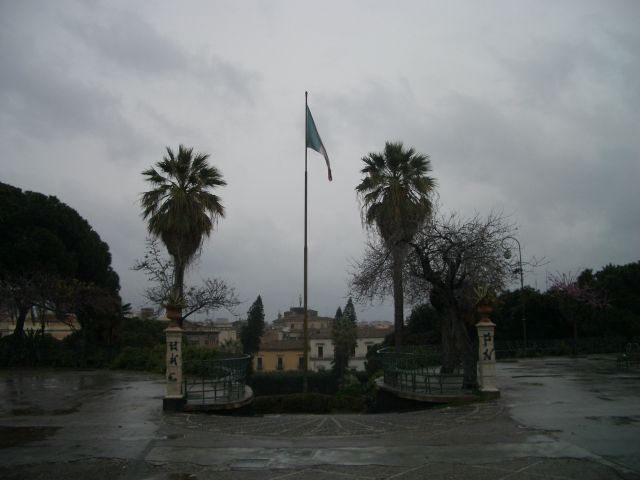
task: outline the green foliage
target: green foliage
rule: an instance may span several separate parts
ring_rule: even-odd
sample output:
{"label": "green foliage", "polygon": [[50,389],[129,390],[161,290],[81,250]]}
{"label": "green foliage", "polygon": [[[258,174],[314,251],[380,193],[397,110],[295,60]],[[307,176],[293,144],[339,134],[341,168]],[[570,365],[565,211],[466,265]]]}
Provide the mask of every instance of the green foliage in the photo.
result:
{"label": "green foliage", "polygon": [[183,291],[185,269],[196,255],[205,237],[209,236],[217,219],[224,216],[225,211],[219,197],[211,192],[215,188],[227,185],[217,168],[208,164],[206,154],[194,154],[192,149],[180,145],[177,154],[167,147],[167,155],[153,167],[142,172],[153,189],[142,194],[141,202],[143,210],[142,215],[148,222],[148,230],[150,234],[161,239],[173,259],[175,268],[174,289],[176,294],[182,295]]}
{"label": "green foliage", "polygon": [[[303,393],[303,372],[293,371],[286,372],[255,372],[248,378],[247,382],[256,396]],[[331,395],[335,394],[338,389],[338,382],[334,374],[330,371],[313,372],[311,370],[308,374],[308,382],[309,392]]]}
{"label": "green foliage", "polygon": [[27,366],[31,367],[46,366],[59,366],[59,359],[61,351],[61,342],[48,335],[43,335],[38,331],[29,330],[23,335],[12,335],[0,338],[0,367]]}
{"label": "green foliage", "polygon": [[253,354],[259,351],[260,343],[260,337],[263,335],[265,326],[264,317],[264,309],[262,300],[260,294],[248,310],[247,317],[247,325],[243,326],[241,333],[241,340],[243,352],[247,354]]}
{"label": "green foliage", "polygon": [[355,324],[357,324],[357,317],[354,305],[351,297],[349,297],[341,316],[346,316]]}
{"label": "green foliage", "polygon": [[375,226],[383,239],[395,243],[411,239],[424,219],[431,213],[432,205],[430,196],[436,185],[435,180],[427,174],[432,170],[428,155],[419,154],[413,148],[405,149],[402,143],[386,142],[382,153],[370,153],[361,159],[365,165],[361,171],[364,176],[356,191],[362,200],[362,216],[365,223],[370,226]]}
{"label": "green foliage", "polygon": [[402,344],[402,331],[404,326],[403,311],[403,276],[404,262],[408,245],[424,222],[432,212],[431,195],[436,186],[436,180],[427,174],[432,170],[428,156],[416,152],[413,148],[405,149],[402,142],[386,142],[382,153],[370,153],[362,159],[364,166],[361,171],[363,178],[356,191],[361,201],[361,212],[363,223],[376,229],[391,254],[393,266],[391,272],[393,283],[395,339],[398,345]]}
{"label": "green foliage", "polygon": [[[105,297],[121,301],[117,295],[119,288],[118,276],[111,267],[111,258],[108,247],[86,221],[77,212],[54,197],[32,192],[24,192],[17,188],[0,183],[0,272],[0,299],[6,308],[17,313],[15,333],[21,336],[27,312],[35,305],[52,311],[59,308],[60,285],[84,285],[103,292]],[[58,312],[64,314],[74,310],[69,309]]]}
{"label": "green foliage", "polygon": [[148,371],[156,373],[164,373],[165,369],[165,345],[156,345],[152,347],[136,347],[130,346],[126,347],[122,350],[111,364],[111,368],[116,369],[135,370]]}
{"label": "green foliage", "polygon": [[165,344],[165,330],[168,323],[157,320],[146,320],[135,318],[128,318],[123,320],[116,334],[114,344],[118,349],[126,346],[143,348],[144,347],[152,347]]}
{"label": "green foliage", "polygon": [[333,371],[338,378],[342,378],[348,367],[349,359],[356,345],[357,339],[357,328],[354,316],[355,310],[350,297],[341,316],[336,316],[332,326],[332,339],[334,347],[334,354],[332,362]]}
{"label": "green foliage", "polygon": [[439,345],[441,342],[441,330],[442,322],[440,314],[429,304],[422,304],[414,307],[408,319],[405,337],[405,345]]}
{"label": "green foliage", "polygon": [[220,357],[220,352],[217,350],[209,348],[205,348],[189,345],[185,338],[183,339],[182,346],[183,368],[183,373],[198,376],[205,376],[209,373],[212,362]]}
{"label": "green foliage", "polygon": [[[540,292],[530,287],[525,287],[524,291],[519,290],[503,292],[491,317],[497,325],[496,335],[505,341],[522,339],[522,303],[524,299],[527,334],[530,341],[555,338],[562,339],[571,337],[573,325],[565,318],[579,319],[576,325],[578,337],[610,337],[621,336],[632,338],[640,335],[640,280],[640,261],[620,266],[608,265],[594,273],[589,268],[578,275],[576,282],[580,289],[587,288],[601,300],[597,305],[581,302],[564,301],[552,291]],[[605,302],[608,306],[602,308],[600,304]]]}
{"label": "green foliage", "polygon": [[0,183],[0,262],[0,269],[3,273],[16,275],[37,273],[58,276],[64,278],[74,278],[82,282],[91,283],[115,293],[120,289],[118,277],[111,267],[111,257],[107,244],[103,242],[87,221],[72,208],[61,202],[55,197],[28,191],[24,191],[6,184]]}
{"label": "green foliage", "polygon": [[365,367],[366,372],[368,376],[372,378],[378,376],[382,374],[383,366],[381,358],[378,353],[380,349],[385,348],[393,344],[393,339],[389,339],[388,342],[386,338],[382,344],[378,344],[369,349],[366,356]]}

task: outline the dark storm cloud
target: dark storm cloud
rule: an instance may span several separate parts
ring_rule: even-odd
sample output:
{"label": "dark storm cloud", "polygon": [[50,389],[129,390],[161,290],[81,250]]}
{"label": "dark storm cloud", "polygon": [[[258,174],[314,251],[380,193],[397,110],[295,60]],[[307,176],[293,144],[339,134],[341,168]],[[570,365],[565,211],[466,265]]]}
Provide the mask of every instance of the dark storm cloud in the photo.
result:
{"label": "dark storm cloud", "polygon": [[[327,2],[312,12],[327,22],[299,22],[313,10],[308,2],[243,2],[235,4],[192,1],[189,5],[118,0],[84,2],[61,0],[0,2],[0,159],[4,181],[55,195],[82,213],[110,245],[125,300],[139,307],[145,278],[127,269],[144,251],[145,226],[139,215],[138,194],[146,188],[140,172],[163,156],[165,145],[186,144],[209,154],[230,184],[220,192],[229,213],[204,247],[200,263],[190,271],[190,282],[202,277],[224,277],[250,302],[261,292],[269,317],[297,302],[302,276],[303,122],[299,121],[304,91],[309,89],[311,109],[332,161],[335,182],[327,183],[322,158],[310,151],[310,296],[313,306],[330,315],[346,299],[349,263],[362,252],[363,235],[354,188],[360,180],[361,158],[369,152],[381,151],[386,140],[399,140],[430,156],[442,205],[466,215],[500,209],[521,226],[518,232],[526,256],[548,257],[550,271],[637,261],[640,223],[637,181],[640,176],[640,55],[640,2],[534,2],[456,3],[404,2],[400,8],[389,3]],[[390,318],[391,311],[370,309],[363,318]],[[538,287],[544,287],[544,272],[538,272]]]}

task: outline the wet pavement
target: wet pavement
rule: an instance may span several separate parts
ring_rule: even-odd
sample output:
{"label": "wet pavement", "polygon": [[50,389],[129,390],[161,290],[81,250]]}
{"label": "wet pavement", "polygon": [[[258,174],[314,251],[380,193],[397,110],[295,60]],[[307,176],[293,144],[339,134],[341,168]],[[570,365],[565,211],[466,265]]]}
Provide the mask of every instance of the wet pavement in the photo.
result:
{"label": "wet pavement", "polygon": [[272,415],[244,417],[198,414],[162,414],[163,378],[155,375],[107,371],[16,370],[0,372],[0,478],[15,479],[27,478],[218,479],[341,479],[441,479],[476,478],[506,479],[577,478],[581,479],[640,478],[640,370],[619,371],[613,357],[595,356],[575,359],[565,358],[534,359],[498,364],[498,381],[503,397],[496,401],[408,412],[373,415]]}

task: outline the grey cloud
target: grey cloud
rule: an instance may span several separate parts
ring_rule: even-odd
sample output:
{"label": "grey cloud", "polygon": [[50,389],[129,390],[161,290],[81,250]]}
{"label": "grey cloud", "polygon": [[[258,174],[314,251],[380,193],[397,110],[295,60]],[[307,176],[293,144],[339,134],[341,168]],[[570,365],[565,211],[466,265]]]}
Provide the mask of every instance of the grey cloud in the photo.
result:
{"label": "grey cloud", "polygon": [[231,94],[238,98],[249,102],[253,100],[257,74],[214,55],[189,52],[168,36],[159,31],[133,11],[122,11],[96,6],[78,16],[63,21],[68,30],[82,41],[85,46],[94,50],[99,59],[105,59],[113,65],[123,70],[136,72],[149,78],[157,76],[195,80],[208,91],[214,91],[223,96]]}
{"label": "grey cloud", "polygon": [[48,57],[38,45],[38,39],[20,32],[20,26],[14,24],[12,29],[4,27],[0,36],[0,55],[3,65],[0,74],[0,119],[5,130],[20,132],[34,138],[47,140],[77,138],[85,134],[100,138],[108,138],[107,147],[113,149],[115,158],[125,151],[134,152],[141,150],[140,135],[135,134],[135,130],[121,112],[120,98],[93,82],[79,80],[65,66]]}

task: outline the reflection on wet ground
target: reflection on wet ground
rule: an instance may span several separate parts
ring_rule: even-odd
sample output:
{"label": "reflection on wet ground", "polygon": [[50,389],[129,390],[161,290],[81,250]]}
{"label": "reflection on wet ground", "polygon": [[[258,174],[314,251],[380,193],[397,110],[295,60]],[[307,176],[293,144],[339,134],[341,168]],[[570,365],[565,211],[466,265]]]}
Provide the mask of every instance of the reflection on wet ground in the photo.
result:
{"label": "reflection on wet ground", "polygon": [[615,356],[595,355],[582,357],[542,358],[521,360],[517,363],[498,364],[499,385],[502,390],[503,400],[517,422],[552,433],[558,438],[608,459],[614,463],[640,472],[640,429],[638,425],[640,418],[640,372],[618,368]]}
{"label": "reflection on wet ground", "polygon": [[23,445],[35,441],[42,440],[56,433],[61,427],[37,427],[33,426],[25,427],[14,427],[0,426],[0,448],[8,448]]}
{"label": "reflection on wet ground", "polygon": [[[364,415],[268,415],[261,417],[241,417],[216,415],[164,414],[161,410],[164,380],[160,375],[109,371],[16,370],[0,372],[0,475],[9,478],[143,478],[216,478],[336,478],[332,471],[354,478],[484,478],[492,471],[492,478],[546,478],[548,473],[556,478],[619,478],[618,473],[640,472],[640,371],[617,370],[614,357],[598,356],[581,358],[530,359],[498,364],[498,382],[503,397],[498,401],[411,412]],[[25,475],[12,468],[19,465]]]}

